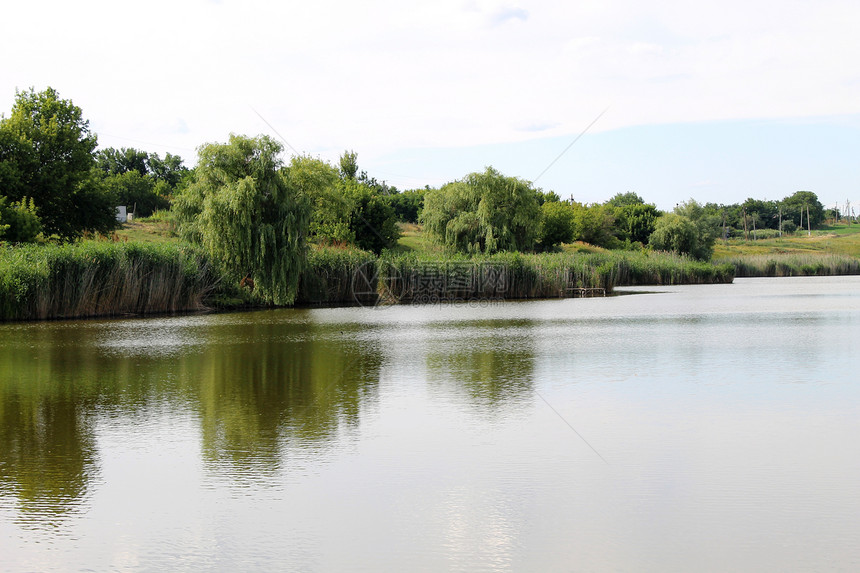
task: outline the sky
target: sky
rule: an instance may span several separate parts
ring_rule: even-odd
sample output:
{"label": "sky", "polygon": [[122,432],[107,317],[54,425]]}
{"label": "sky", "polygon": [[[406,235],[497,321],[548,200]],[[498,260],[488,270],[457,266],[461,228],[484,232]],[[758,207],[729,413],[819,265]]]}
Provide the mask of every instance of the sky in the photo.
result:
{"label": "sky", "polygon": [[102,147],[127,147],[181,155],[192,166],[200,144],[226,141],[230,133],[271,136],[285,143],[285,154],[307,154],[335,162],[344,150],[357,151],[359,168],[401,189],[440,185],[489,166],[584,202],[598,202],[631,190],[664,210],[691,198],[703,202],[734,203],[749,197],[780,199],[798,190],[813,190],[827,207],[850,199],[860,209],[860,4],[855,1],[742,0],[701,1],[581,0],[577,1],[437,0],[418,4],[386,0],[290,2],[250,0],[51,1],[7,2],[0,10],[0,110],[8,116],[18,89],[53,87],[81,108]]}

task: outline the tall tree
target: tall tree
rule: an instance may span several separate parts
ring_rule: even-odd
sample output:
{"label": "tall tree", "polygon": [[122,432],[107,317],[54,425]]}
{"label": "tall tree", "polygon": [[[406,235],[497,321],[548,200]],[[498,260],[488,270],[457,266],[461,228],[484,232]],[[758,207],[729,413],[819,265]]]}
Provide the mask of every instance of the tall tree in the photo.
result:
{"label": "tall tree", "polygon": [[0,118],[0,192],[12,199],[20,201],[26,197],[33,198],[46,235],[56,235],[63,239],[73,239],[86,230],[107,231],[115,226],[115,208],[109,194],[104,192],[92,171],[95,166],[94,151],[97,144],[96,136],[89,129],[89,122],[83,119],[82,111],[69,100],[62,99],[52,87],[38,93],[32,89],[16,93],[16,100],[9,118]]}
{"label": "tall tree", "polygon": [[176,197],[174,208],[177,213],[182,234],[187,238],[203,245],[236,281],[247,276],[253,279],[254,293],[267,304],[288,305],[294,303],[300,273],[305,263],[309,215],[307,202],[279,157],[282,146],[267,136],[252,138],[232,134],[226,144],[211,143],[200,147],[195,181]]}

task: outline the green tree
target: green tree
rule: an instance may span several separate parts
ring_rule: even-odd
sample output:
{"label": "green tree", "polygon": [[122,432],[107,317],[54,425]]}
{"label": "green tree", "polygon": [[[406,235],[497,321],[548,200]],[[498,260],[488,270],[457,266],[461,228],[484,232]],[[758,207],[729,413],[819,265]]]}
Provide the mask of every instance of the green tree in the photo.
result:
{"label": "green tree", "polygon": [[815,193],[808,191],[798,191],[781,201],[784,210],[783,217],[790,219],[801,229],[807,228],[807,216],[810,227],[817,227],[824,221],[824,208]]}
{"label": "green tree", "polygon": [[618,247],[619,243],[614,234],[615,218],[613,209],[605,205],[595,204],[586,206],[575,201],[572,205],[574,212],[574,240],[580,241],[610,249]]}
{"label": "green tree", "polygon": [[539,241],[543,250],[548,250],[562,243],[568,243],[573,240],[575,229],[575,214],[573,208],[567,202],[555,201],[546,201],[541,205],[542,217],[542,226]]}
{"label": "green tree", "polygon": [[111,148],[107,148],[102,150],[98,150],[95,155],[96,163],[99,169],[103,171],[106,175],[118,175],[133,171],[137,172],[142,176],[149,174],[147,162],[149,157],[146,152],[132,148],[123,148],[119,149]]}
{"label": "green tree", "polygon": [[31,199],[24,198],[19,201],[11,202],[5,197],[0,197],[0,219],[3,223],[0,227],[4,227],[5,233],[0,233],[3,240],[16,243],[25,242],[34,242],[42,231],[42,225],[37,213],[35,202]]}
{"label": "green tree", "polygon": [[385,197],[375,192],[365,185],[349,179],[341,182],[338,187],[347,199],[350,205],[349,218],[349,227],[354,237],[354,242],[359,248],[372,251],[378,254],[384,249],[395,245],[399,237],[400,233],[396,223],[396,216],[392,207]]}
{"label": "green tree", "polygon": [[111,193],[116,204],[127,206],[130,210],[134,210],[137,217],[146,217],[152,215],[153,211],[166,209],[170,207],[169,195],[171,190],[165,181],[157,181],[149,175],[143,176],[136,169],[119,174],[110,175],[104,178],[103,183],[107,191]]}
{"label": "green tree", "polygon": [[440,189],[426,192],[422,219],[426,230],[437,240],[454,249],[463,252],[529,251],[534,249],[541,223],[541,211],[537,193],[530,183],[514,177],[506,177],[489,166],[484,172],[470,174],[460,181],[447,184]]}
{"label": "green tree", "polygon": [[148,175],[158,182],[164,182],[173,191],[179,186],[181,182],[189,173],[189,169],[183,165],[183,161],[181,157],[170,153],[166,153],[163,159],[156,153],[150,153],[147,158],[146,163]]}
{"label": "green tree", "polygon": [[667,213],[656,221],[655,229],[650,238],[650,246],[657,250],[673,252],[680,254],[693,254],[700,251],[698,232],[697,226],[688,217],[674,213]]}
{"label": "green tree", "polygon": [[294,303],[300,273],[306,260],[306,242],[309,220],[308,205],[297,183],[278,157],[282,146],[267,136],[252,138],[232,134],[226,144],[211,143],[200,147],[195,180],[177,197],[175,206],[182,234],[190,240],[200,243],[225,269],[234,280],[250,275],[255,285],[254,294],[268,304],[287,305]]}
{"label": "green tree", "polygon": [[640,203],[633,203],[613,207],[615,235],[621,240],[629,244],[634,243],[647,244],[650,236],[653,233],[658,215],[658,211],[655,205]]}
{"label": "green tree", "polygon": [[358,171],[357,158],[357,152],[351,151],[345,151],[340,158],[340,171],[342,176],[346,179],[355,179]]}
{"label": "green tree", "polygon": [[61,99],[53,88],[38,93],[32,89],[18,93],[10,117],[0,120],[0,192],[16,202],[28,196],[35,202],[46,235],[56,235],[63,239],[74,239],[84,231],[108,231],[116,226],[115,211],[110,195],[101,188],[93,171],[95,161],[93,153],[97,144],[96,136],[90,132],[88,121],[84,120],[81,109],[68,100]]}
{"label": "green tree", "polygon": [[625,193],[618,193],[606,202],[606,204],[615,207],[620,207],[640,205],[644,205],[645,203],[644,199],[633,192],[627,192]]}
{"label": "green tree", "polygon": [[397,220],[406,223],[418,223],[420,214],[423,208],[425,193],[425,189],[414,189],[388,195],[386,198],[394,210]]}

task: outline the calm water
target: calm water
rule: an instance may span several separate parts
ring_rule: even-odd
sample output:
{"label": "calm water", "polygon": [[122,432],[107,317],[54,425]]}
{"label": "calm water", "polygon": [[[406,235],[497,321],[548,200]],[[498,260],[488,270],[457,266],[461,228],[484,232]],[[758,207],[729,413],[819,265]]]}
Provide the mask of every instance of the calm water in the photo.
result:
{"label": "calm water", "polygon": [[738,279],[734,285],[654,288],[650,294],[501,304],[295,310],[189,317],[0,325],[0,571],[410,571],[587,571],[600,570],[663,571],[859,570],[860,566],[860,353],[860,277],[822,279]]}

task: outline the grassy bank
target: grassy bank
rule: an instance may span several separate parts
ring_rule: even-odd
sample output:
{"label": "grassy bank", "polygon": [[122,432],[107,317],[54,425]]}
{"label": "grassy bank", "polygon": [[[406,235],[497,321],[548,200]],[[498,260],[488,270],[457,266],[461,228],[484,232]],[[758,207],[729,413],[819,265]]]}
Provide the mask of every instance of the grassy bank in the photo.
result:
{"label": "grassy bank", "polygon": [[220,277],[200,252],[175,244],[156,244],[89,241],[75,244],[57,245],[26,245],[0,248],[0,320],[23,320],[121,315],[131,313],[178,312],[204,308],[206,299],[214,293]]}
{"label": "grassy bank", "polygon": [[715,244],[714,261],[722,264],[727,263],[734,266],[738,277],[824,276],[860,274],[860,225],[853,224],[822,227],[809,233],[798,231],[792,235],[758,240],[732,240]]}

